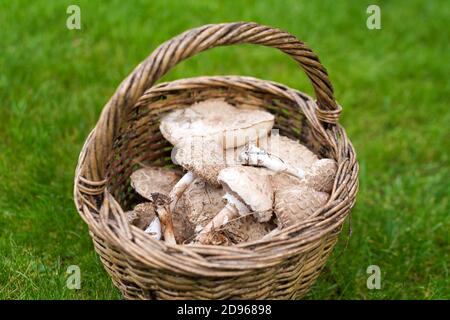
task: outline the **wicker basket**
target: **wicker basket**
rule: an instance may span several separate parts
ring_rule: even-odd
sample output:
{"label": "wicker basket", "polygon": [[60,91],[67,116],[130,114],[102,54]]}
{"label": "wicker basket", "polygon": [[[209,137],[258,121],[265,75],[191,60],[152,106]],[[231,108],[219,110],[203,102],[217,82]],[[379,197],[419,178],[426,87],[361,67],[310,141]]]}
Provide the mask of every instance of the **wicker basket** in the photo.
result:
{"label": "wicker basket", "polygon": [[[301,298],[315,281],[337,241],[344,222],[354,204],[358,186],[358,168],[353,147],[342,127],[337,123],[341,109],[334,99],[333,90],[326,71],[315,54],[302,42],[284,31],[254,23],[238,22],[202,26],[188,31],[162,44],[126,78],[106,105],[95,128],[89,135],[81,152],[76,170],[74,193],[76,206],[81,216],[88,225],[97,252],[108,273],[125,298],[134,299],[290,299]],[[198,245],[170,245],[153,239],[138,228],[127,224],[124,213],[141,199],[130,189],[129,178],[132,172],[143,163],[158,166],[171,165],[171,146],[159,133],[159,118],[169,111],[188,106],[195,102],[219,97],[236,106],[244,103],[266,108],[276,116],[275,126],[282,134],[299,140],[320,156],[332,158],[338,162],[338,170],[330,199],[315,217],[285,229],[273,238],[229,247]],[[296,60],[307,74],[313,85],[317,101],[298,91],[274,82],[241,76],[217,76],[186,79],[155,85],[155,82],[181,61],[207,49],[232,44],[257,44],[279,49]]]}

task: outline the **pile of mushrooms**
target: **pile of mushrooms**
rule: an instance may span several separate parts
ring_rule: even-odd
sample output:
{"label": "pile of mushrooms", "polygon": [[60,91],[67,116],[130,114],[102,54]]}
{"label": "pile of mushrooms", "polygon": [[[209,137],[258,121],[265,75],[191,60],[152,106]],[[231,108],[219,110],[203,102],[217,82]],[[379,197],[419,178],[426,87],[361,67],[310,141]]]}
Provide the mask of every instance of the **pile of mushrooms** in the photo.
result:
{"label": "pile of mushrooms", "polygon": [[129,223],[151,235],[154,239],[163,240],[169,244],[190,244],[194,243],[224,245],[231,245],[247,241],[254,241],[271,235],[275,230],[280,230],[310,217],[327,202],[333,186],[337,165],[333,159],[320,159],[302,144],[287,137],[276,134],[273,130],[274,116],[269,112],[250,106],[235,107],[222,100],[207,100],[172,112],[163,117],[160,126],[161,134],[173,145],[172,160],[187,172],[182,176],[172,168],[144,167],[131,174],[131,185],[135,191],[149,201],[137,205],[132,211],[127,212]]}

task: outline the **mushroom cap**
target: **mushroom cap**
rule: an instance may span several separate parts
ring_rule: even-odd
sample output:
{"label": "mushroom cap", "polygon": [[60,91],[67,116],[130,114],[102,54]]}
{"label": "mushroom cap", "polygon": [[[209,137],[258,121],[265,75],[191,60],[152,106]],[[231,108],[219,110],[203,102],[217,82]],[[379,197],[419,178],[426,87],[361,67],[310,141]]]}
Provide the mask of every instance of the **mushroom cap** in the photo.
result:
{"label": "mushroom cap", "polygon": [[202,239],[202,241],[197,242],[197,240],[196,240],[192,243],[200,243],[204,245],[213,245],[228,246],[232,245],[232,244],[230,240],[223,232],[217,231],[212,231],[205,235],[204,239]]}
{"label": "mushroom cap", "polygon": [[329,196],[327,193],[317,191],[310,187],[303,185],[298,185],[287,189],[283,189],[275,192],[275,202],[274,209],[278,222],[280,228],[289,226],[306,219],[314,213],[318,209],[325,204]]}
{"label": "mushroom cap", "polygon": [[273,229],[273,225],[268,222],[258,222],[253,215],[248,215],[234,220],[225,225],[222,232],[227,236],[233,244],[238,244],[238,243],[255,241],[261,239]]}
{"label": "mushroom cap", "polygon": [[218,187],[220,184],[217,180],[220,171],[226,167],[238,163],[238,158],[239,150],[229,149],[224,150],[218,143],[213,140],[201,137],[197,138],[185,139],[179,145],[175,147],[172,156],[174,163],[182,166],[187,170],[193,172],[211,184]]}
{"label": "mushroom cap", "polygon": [[136,191],[138,193],[145,198],[151,201],[157,200],[156,198],[162,195],[165,196],[169,194],[173,187],[177,182],[180,178],[180,175],[175,171],[171,169],[158,167],[147,167],[134,171],[131,175],[131,185]]}
{"label": "mushroom cap", "polygon": [[[156,207],[154,203],[150,202],[144,202],[136,205],[132,211],[128,211],[125,213],[127,217],[129,223],[143,230],[147,228],[153,223],[155,219],[158,219],[157,223],[160,225],[159,219],[156,215]],[[193,228],[186,216],[179,212],[175,212],[172,216],[172,220],[174,228],[174,233],[177,243],[182,243],[192,236]],[[155,230],[157,227],[155,224]]]}
{"label": "mushroom cap", "polygon": [[128,223],[133,225],[141,229],[146,229],[156,216],[154,204],[150,202],[145,202],[147,203],[142,203],[135,206],[133,210],[125,213],[127,217]]}
{"label": "mushroom cap", "polygon": [[270,112],[255,108],[237,108],[220,99],[208,100],[197,103],[187,108],[176,110],[168,114],[161,119],[160,130],[164,137],[175,146],[182,142],[185,138],[202,137],[208,137],[220,144],[226,149],[232,147],[237,147],[243,145],[249,141],[254,140],[258,137],[266,136],[273,126],[274,122],[274,117]]}
{"label": "mushroom cap", "polygon": [[272,179],[272,186],[275,192],[279,191],[300,185],[304,185],[305,184],[304,180],[302,180],[289,174],[282,172],[278,173],[273,174]]}
{"label": "mushroom cap", "polygon": [[269,154],[278,158],[284,162],[294,167],[305,171],[305,179],[300,179],[284,172],[273,173],[273,186],[275,190],[282,190],[297,185],[307,185],[318,191],[330,192],[332,189],[337,169],[337,164],[335,160],[326,158],[320,159],[305,146],[296,141],[284,136],[277,135],[273,135],[266,139],[261,138],[259,148],[265,151]]}
{"label": "mushroom cap", "polygon": [[328,194],[332,190],[337,170],[337,165],[336,161],[332,159],[325,158],[319,160],[315,162],[310,166],[306,172],[305,179],[306,185],[307,185],[318,191],[328,192]]}
{"label": "mushroom cap", "polygon": [[231,221],[217,230],[210,231],[200,243],[212,245],[224,245],[226,246],[233,245],[245,242],[250,242],[258,240],[262,238],[270,232],[274,228],[269,222],[258,222],[253,216],[249,215],[240,217]]}
{"label": "mushroom cap", "polygon": [[172,220],[174,232],[175,239],[177,244],[183,244],[187,242],[194,236],[195,226],[189,219],[185,212],[179,209],[175,209],[172,213]]}
{"label": "mushroom cap", "polygon": [[284,162],[292,166],[300,169],[304,169],[310,166],[319,159],[312,151],[311,152],[308,148],[297,141],[278,134],[274,134],[267,139],[261,139],[259,148],[264,150],[271,155],[276,157],[280,159]]}
{"label": "mushroom cap", "polygon": [[[189,186],[178,201],[174,211],[174,217],[178,216],[178,215],[187,217],[191,225],[199,231],[210,222],[209,221],[214,218],[217,213],[224,207],[224,202],[222,198],[225,192],[222,188],[219,188],[212,185],[200,178],[196,178]],[[194,234],[194,230],[191,230],[188,238],[191,238]]]}
{"label": "mushroom cap", "polygon": [[336,160],[325,158],[316,161],[305,170],[305,175],[304,179],[300,179],[291,175],[284,173],[275,173],[272,178],[273,190],[278,191],[300,185],[309,187],[317,191],[330,193],[333,187],[335,177],[337,169],[337,165]]}
{"label": "mushroom cap", "polygon": [[224,169],[219,173],[218,180],[227,192],[231,194],[241,201],[252,211],[259,221],[267,221],[271,218],[274,196],[270,178],[267,170],[260,168],[245,166],[232,166]]}
{"label": "mushroom cap", "polygon": [[[177,230],[175,227],[175,219],[178,215],[187,217],[191,225],[195,226],[197,232],[201,230],[222,210],[225,204],[223,199],[225,192],[222,188],[215,187],[200,178],[196,178],[179,200],[173,214],[174,220],[174,229]],[[205,244],[226,245],[231,245],[248,241],[258,240],[268,233],[273,227],[268,223],[259,223],[253,216],[250,215],[232,220],[217,230],[212,230],[208,235],[201,243]],[[186,231],[191,235],[187,235],[185,243],[194,237],[195,232],[191,230]],[[177,243],[184,243],[177,240]]]}

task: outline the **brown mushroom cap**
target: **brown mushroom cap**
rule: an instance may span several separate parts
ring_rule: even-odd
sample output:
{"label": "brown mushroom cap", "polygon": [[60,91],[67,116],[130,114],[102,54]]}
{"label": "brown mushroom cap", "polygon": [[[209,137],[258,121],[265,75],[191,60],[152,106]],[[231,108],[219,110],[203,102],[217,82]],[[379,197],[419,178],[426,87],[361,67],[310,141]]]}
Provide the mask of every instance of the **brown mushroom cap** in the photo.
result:
{"label": "brown mushroom cap", "polygon": [[197,178],[190,185],[179,200],[175,209],[175,215],[182,215],[186,216],[194,227],[200,229],[206,225],[224,206],[224,201],[222,198],[225,192],[222,188],[218,188],[206,182],[202,178]]}
{"label": "brown mushroom cap", "polygon": [[192,243],[202,243],[200,244],[207,245],[213,245],[228,246],[232,245],[232,243],[230,239],[223,233],[225,232],[212,231],[205,235],[205,237],[199,242],[196,240]]}
{"label": "brown mushroom cap", "polygon": [[266,235],[274,228],[273,225],[268,222],[258,222],[253,215],[248,215],[250,216],[241,217],[232,221],[225,225],[222,232],[227,236],[233,244],[236,244],[244,242],[249,242],[258,240],[262,238]]}
{"label": "brown mushroom cap", "polygon": [[318,209],[325,204],[329,196],[327,193],[317,191],[310,187],[302,185],[298,185],[287,189],[280,190],[275,193],[275,203],[274,210],[277,217],[278,223],[281,228],[289,226],[306,219],[314,213]]}
{"label": "brown mushroom cap", "polygon": [[224,169],[219,173],[218,180],[223,186],[226,191],[234,196],[246,205],[254,214],[258,219],[258,221],[268,221],[271,216],[274,196],[270,178],[267,170],[260,168],[245,166],[232,166]]}
{"label": "brown mushroom cap", "polygon": [[180,178],[180,175],[175,171],[167,168],[151,167],[147,167],[134,171],[130,177],[131,181],[131,186],[143,197],[152,201],[156,200],[154,196],[163,195],[168,195],[174,186]]}
{"label": "brown mushroom cap", "polygon": [[259,240],[269,233],[273,228],[273,226],[267,222],[257,222],[253,216],[244,216],[231,221],[219,229],[210,231],[200,243],[212,245],[233,245],[245,242],[249,242]]}
{"label": "brown mushroom cap", "polygon": [[141,229],[146,229],[156,216],[154,204],[148,202],[146,203],[142,203],[135,206],[133,210],[125,213],[127,217],[129,223]]}
{"label": "brown mushroom cap", "polygon": [[220,144],[225,148],[236,147],[243,145],[249,140],[253,140],[259,137],[266,136],[274,124],[274,116],[270,113],[266,111],[254,108],[237,108],[229,104],[222,100],[217,99],[215,100],[208,100],[194,104],[190,107],[173,111],[164,117],[161,121],[160,130],[163,136],[175,146],[179,144],[186,138],[208,137]]}
{"label": "brown mushroom cap", "polygon": [[189,219],[183,211],[177,209],[172,212],[172,217],[174,233],[175,239],[178,244],[183,244],[189,241],[194,236],[195,226]]}

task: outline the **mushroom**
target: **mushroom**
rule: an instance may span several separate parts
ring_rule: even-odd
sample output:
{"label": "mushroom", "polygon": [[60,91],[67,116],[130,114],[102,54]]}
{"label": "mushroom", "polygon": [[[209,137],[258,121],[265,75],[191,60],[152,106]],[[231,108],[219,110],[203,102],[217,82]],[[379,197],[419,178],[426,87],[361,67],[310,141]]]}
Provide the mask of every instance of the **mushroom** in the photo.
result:
{"label": "mushroom", "polygon": [[151,234],[156,240],[161,240],[161,226],[159,218],[155,214],[155,208],[152,202],[147,202],[136,205],[132,211],[126,212],[127,218],[129,223],[141,229],[145,230],[144,232]]}
{"label": "mushroom", "polygon": [[[192,184],[187,189],[180,199],[173,213],[174,217],[177,215],[187,216],[191,224],[195,226],[195,230],[190,227],[184,229],[184,235],[186,240],[193,238],[195,233],[200,232],[223,207],[224,203],[223,197],[225,193],[222,187],[218,188],[208,183],[204,180],[200,178],[196,178]],[[266,234],[273,228],[272,224],[266,223],[258,223],[254,217],[250,216],[240,217],[230,222],[214,232],[210,232],[207,238],[201,243],[216,245],[230,245],[240,243],[244,241],[251,241],[259,239]],[[179,229],[174,225],[175,230]],[[184,243],[177,240],[177,243]]]}
{"label": "mushroom", "polygon": [[300,179],[304,179],[305,175],[305,171],[300,167],[296,167],[287,162],[285,162],[281,159],[254,145],[254,144],[250,144],[244,148],[240,155],[240,158],[243,164],[246,165],[258,167],[264,167],[268,169],[277,173],[286,173]]}
{"label": "mushroom", "polygon": [[246,215],[248,216],[239,217],[231,221],[221,229],[219,229],[230,241],[232,244],[236,244],[244,242],[249,242],[261,239],[271,231],[274,227],[273,223],[267,222],[258,222],[253,215]]}
{"label": "mushroom", "polygon": [[225,225],[232,219],[242,216],[253,214],[258,222],[264,222],[270,220],[272,215],[272,211],[274,196],[267,170],[259,168],[240,166],[232,166],[224,169],[219,173],[218,180],[222,185],[226,193],[223,198],[227,201],[226,206],[205,226],[197,236],[196,240],[203,243],[207,238],[210,232]]}
{"label": "mushroom", "polygon": [[163,117],[161,121],[160,130],[163,136],[175,146],[179,145],[181,141],[187,138],[208,137],[215,141],[226,149],[237,147],[244,145],[249,141],[253,141],[259,138],[266,136],[273,126],[274,122],[274,117],[270,112],[255,108],[237,108],[220,99],[208,100],[197,103],[187,108],[176,110]]}
{"label": "mushroom", "polygon": [[192,238],[195,232],[199,232],[223,207],[224,203],[223,198],[225,192],[222,187],[217,187],[208,183],[198,176],[186,190],[178,202],[177,206],[175,207],[174,214],[178,214],[186,216],[187,218],[195,228],[190,236]]}
{"label": "mushroom", "polygon": [[[161,240],[161,223],[156,213],[156,205],[150,202],[145,203],[142,203],[135,206],[134,210],[127,212],[127,215],[129,223],[145,231],[143,232],[153,234],[156,240]],[[176,243],[183,243],[188,239],[192,237],[194,230],[192,224],[186,216],[178,210],[171,212],[173,227],[173,231]]]}
{"label": "mushroom", "polygon": [[154,207],[152,203],[148,202],[144,203],[142,203],[135,206],[133,210],[125,213],[127,217],[128,223],[137,227],[141,229],[145,229],[151,222],[155,216],[154,211]]}
{"label": "mushroom", "polygon": [[275,175],[272,180],[275,191],[274,211],[277,217],[279,227],[283,228],[305,219],[309,217],[318,209],[325,204],[329,197],[329,193],[332,189],[335,175],[337,169],[337,165],[335,161],[331,159],[320,159],[307,168],[305,176],[302,180],[284,174],[280,175]]}
{"label": "mushroom", "polygon": [[195,227],[185,214],[179,210],[171,211],[173,221],[173,226],[176,243],[181,244],[186,243],[187,241],[192,239],[194,233]]}
{"label": "mushroom", "polygon": [[159,167],[144,167],[133,172],[130,177],[131,185],[136,191],[138,193],[145,198],[153,201],[153,198],[159,194],[168,194],[180,178],[180,174],[173,170],[167,168]]}
{"label": "mushroom", "polygon": [[171,206],[172,210],[188,183],[192,183],[194,177],[192,173],[194,172],[212,184],[218,186],[216,179],[219,171],[228,165],[230,160],[235,158],[233,154],[235,148],[240,147],[251,141],[257,141],[268,134],[274,123],[274,116],[268,112],[254,108],[236,108],[221,99],[203,101],[195,104],[190,107],[174,111],[163,117],[160,126],[160,130],[163,136],[175,146],[174,163],[180,164],[189,171],[185,183],[179,188],[180,192],[174,194],[174,198]]}
{"label": "mushroom", "polygon": [[317,161],[312,164],[308,169],[305,177],[306,185],[318,191],[331,192],[333,187],[334,182],[337,171],[337,163],[332,159],[325,158]]}
{"label": "mushroom", "polygon": [[244,164],[267,168],[273,172],[272,183],[272,187],[275,193],[274,206],[274,211],[277,217],[279,227],[285,227],[308,217],[319,208],[325,204],[333,187],[334,178],[337,170],[337,165],[335,161],[331,159],[319,159],[308,149],[297,142],[285,137],[280,137],[279,144],[272,143],[271,148],[271,153],[250,144],[243,149],[240,156]]}
{"label": "mushroom", "polygon": [[179,199],[189,185],[193,182],[196,177],[196,175],[192,172],[187,172],[175,185],[169,194],[170,204],[169,208],[171,212],[173,211]]}
{"label": "mushroom", "polygon": [[301,168],[305,168],[310,166],[319,159],[318,157],[305,146],[297,141],[285,136],[280,135],[273,132],[269,139],[261,139],[258,147],[264,150],[271,155],[275,157],[283,160],[283,162],[287,163],[295,167]]}
{"label": "mushroom", "polygon": [[[242,151],[240,155],[240,159],[244,165],[249,165],[259,167],[264,167],[284,177],[290,175],[298,179],[303,183],[319,191],[331,192],[332,187],[337,169],[337,165],[335,161],[331,159],[315,159],[306,152],[306,157],[302,155],[303,151],[293,148],[291,154],[282,152],[280,157],[266,151],[252,144],[248,144]],[[282,178],[286,181],[279,180],[280,183],[289,183],[293,178]],[[279,142],[280,149],[284,147],[282,141]],[[293,154],[299,155],[295,158]]]}
{"label": "mushroom", "polygon": [[173,244],[176,243],[174,234],[172,217],[169,209],[169,205],[173,196],[173,190],[177,191],[179,175],[171,170],[166,168],[147,167],[133,172],[130,178],[132,187],[142,196],[151,201],[155,209],[154,209],[164,229],[164,238],[165,242]]}
{"label": "mushroom", "polygon": [[180,165],[193,174],[200,177],[209,183],[217,187],[221,186],[217,179],[220,171],[229,165],[236,164],[237,162],[234,149],[228,149],[224,150],[219,144],[209,138],[199,137],[200,138],[195,138],[183,140],[178,146],[174,148],[174,152],[172,157],[174,163]]}
{"label": "mushroom", "polygon": [[275,198],[274,211],[277,218],[279,228],[283,228],[294,224],[299,221],[306,219],[312,215],[315,211],[325,204],[329,196],[327,193],[315,190],[309,186],[303,185],[297,185],[286,189],[282,189],[275,192]]}

